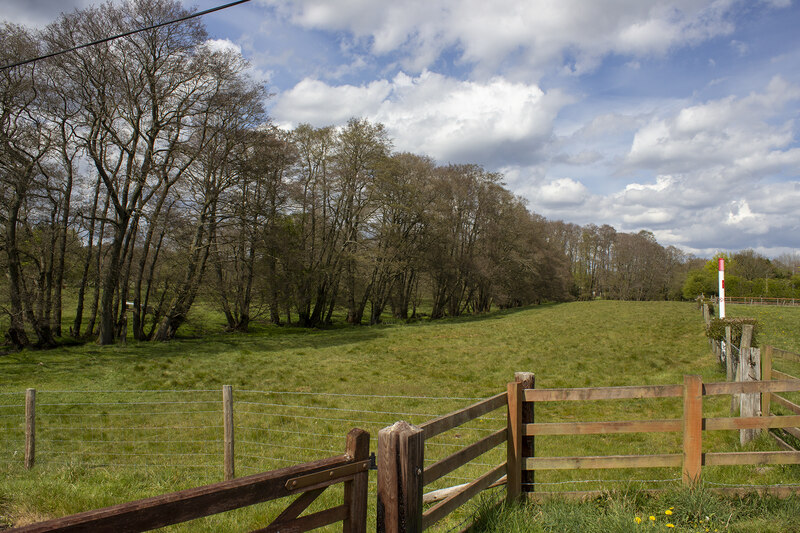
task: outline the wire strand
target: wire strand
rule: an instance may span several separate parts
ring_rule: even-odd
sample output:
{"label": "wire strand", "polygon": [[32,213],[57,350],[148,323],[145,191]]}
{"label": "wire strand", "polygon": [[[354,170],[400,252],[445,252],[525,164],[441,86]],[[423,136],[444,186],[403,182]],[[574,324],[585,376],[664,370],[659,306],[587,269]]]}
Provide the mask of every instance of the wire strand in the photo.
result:
{"label": "wire strand", "polygon": [[79,45],[66,49],[36,57],[0,67],[0,71],[36,62],[42,60],[54,57],[121,38],[145,31],[154,29],[184,21],[249,2],[251,0],[238,0],[230,3],[187,15],[179,18],[126,32]]}

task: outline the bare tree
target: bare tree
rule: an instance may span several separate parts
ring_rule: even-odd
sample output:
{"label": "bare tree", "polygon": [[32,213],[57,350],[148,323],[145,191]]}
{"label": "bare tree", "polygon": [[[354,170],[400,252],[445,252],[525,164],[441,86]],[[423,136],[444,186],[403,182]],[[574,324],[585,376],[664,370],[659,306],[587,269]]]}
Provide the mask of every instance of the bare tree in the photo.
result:
{"label": "bare tree", "polygon": [[[0,75],[0,198],[2,204],[3,240],[9,284],[10,324],[7,337],[14,346],[21,347],[28,345],[29,341],[25,328],[26,321],[33,329],[39,346],[51,346],[55,344],[49,319],[50,307],[43,307],[51,285],[44,286],[52,273],[51,264],[44,263],[48,258],[46,248],[25,252],[23,238],[31,245],[35,229],[30,225],[36,223],[38,200],[47,197],[46,182],[42,170],[51,149],[51,130],[40,109],[42,95],[46,89],[33,64],[4,70]],[[35,55],[39,50],[38,41],[22,27],[5,25],[0,30],[3,49],[1,55],[3,62],[10,62],[15,58]],[[36,268],[32,280],[26,273],[23,264],[23,253]],[[38,230],[51,229],[42,224]],[[34,300],[38,300],[39,305],[34,306]]]}

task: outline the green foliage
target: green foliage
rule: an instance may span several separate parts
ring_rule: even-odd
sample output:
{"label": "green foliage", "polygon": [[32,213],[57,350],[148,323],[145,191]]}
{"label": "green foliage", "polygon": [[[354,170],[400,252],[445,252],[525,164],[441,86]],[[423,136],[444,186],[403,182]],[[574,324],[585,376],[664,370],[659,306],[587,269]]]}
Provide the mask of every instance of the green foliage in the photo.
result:
{"label": "green foliage", "polygon": [[723,341],[727,340],[725,331],[727,326],[731,326],[731,342],[736,346],[740,346],[742,334],[743,326],[747,324],[753,326],[753,334],[751,342],[751,347],[759,347],[758,334],[760,327],[759,321],[754,318],[738,317],[740,318],[731,318],[727,317],[722,319],[717,318],[713,318],[706,329],[706,336],[712,340]]}
{"label": "green foliage", "polygon": [[711,296],[717,294],[717,274],[709,272],[706,268],[702,268],[689,271],[682,287],[682,294],[684,299],[691,300],[696,298],[701,295]]}

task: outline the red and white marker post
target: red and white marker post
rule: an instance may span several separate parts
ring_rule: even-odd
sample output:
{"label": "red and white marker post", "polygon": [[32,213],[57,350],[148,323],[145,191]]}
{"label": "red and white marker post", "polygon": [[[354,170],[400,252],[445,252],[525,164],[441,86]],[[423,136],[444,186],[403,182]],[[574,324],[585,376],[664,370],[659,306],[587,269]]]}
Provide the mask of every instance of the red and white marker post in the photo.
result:
{"label": "red and white marker post", "polygon": [[718,268],[719,290],[719,318],[725,318],[725,290],[724,267],[724,258],[720,257],[718,260]]}

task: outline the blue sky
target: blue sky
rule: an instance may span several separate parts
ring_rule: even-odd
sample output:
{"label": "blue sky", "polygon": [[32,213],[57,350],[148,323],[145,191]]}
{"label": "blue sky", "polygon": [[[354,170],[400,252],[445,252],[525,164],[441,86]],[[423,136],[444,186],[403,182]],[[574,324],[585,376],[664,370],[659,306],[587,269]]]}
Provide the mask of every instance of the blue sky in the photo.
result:
{"label": "blue sky", "polygon": [[[652,230],[660,242],[705,256],[717,250],[754,249],[771,256],[800,250],[800,7],[796,1],[678,0],[527,0],[417,0],[388,2],[369,0],[255,0],[204,18],[210,33],[220,46],[234,47],[252,62],[254,76],[265,81],[273,96],[268,103],[274,122],[289,128],[303,121],[318,126],[343,123],[353,115],[384,123],[395,141],[395,150],[429,154],[442,164],[472,162],[503,173],[508,187],[528,201],[529,208],[547,217],[582,224],[610,224],[622,231]],[[39,27],[65,11],[88,4],[88,0],[5,0],[2,17]],[[224,0],[185,1],[201,10],[221,4]]]}

